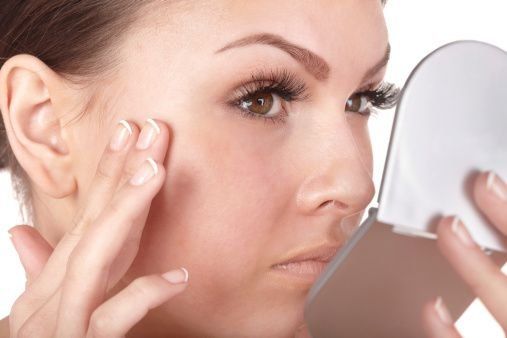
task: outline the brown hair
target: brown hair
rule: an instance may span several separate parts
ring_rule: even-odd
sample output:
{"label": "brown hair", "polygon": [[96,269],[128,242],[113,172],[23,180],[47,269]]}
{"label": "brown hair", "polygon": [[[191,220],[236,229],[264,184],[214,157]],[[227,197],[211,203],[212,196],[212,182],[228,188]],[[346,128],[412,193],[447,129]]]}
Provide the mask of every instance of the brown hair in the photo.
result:
{"label": "brown hair", "polygon": [[[3,0],[0,12],[0,69],[10,57],[19,54],[28,54],[36,56],[53,70],[68,79],[89,78],[110,68],[119,60],[113,58],[119,53],[111,53],[111,48],[116,46],[132,22],[136,20],[138,11],[152,1],[126,0]],[[16,159],[8,143],[3,119],[0,117],[0,169],[7,168],[11,170],[13,184],[18,198],[27,204],[29,196],[28,186],[24,184],[26,175]]]}

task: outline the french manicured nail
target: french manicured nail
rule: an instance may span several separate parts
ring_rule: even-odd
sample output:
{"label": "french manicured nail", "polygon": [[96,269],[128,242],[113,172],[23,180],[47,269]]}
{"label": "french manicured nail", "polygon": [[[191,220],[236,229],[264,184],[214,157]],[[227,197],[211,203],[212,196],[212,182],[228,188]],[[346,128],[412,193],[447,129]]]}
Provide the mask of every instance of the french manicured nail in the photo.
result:
{"label": "french manicured nail", "polygon": [[10,231],[9,229],[8,231],[8,236],[13,246],[16,248],[16,246],[13,235]]}
{"label": "french manicured nail", "polygon": [[163,274],[162,275],[163,278],[173,284],[176,284],[187,283],[189,275],[187,270],[185,268],[181,267],[181,268],[173,270],[170,271]]}
{"label": "french manicured nail", "polygon": [[128,139],[133,133],[132,128],[126,120],[121,120],[116,127],[115,131],[110,141],[110,149],[114,151],[121,151],[126,146]]}
{"label": "french manicured nail", "polygon": [[470,235],[460,220],[457,216],[454,216],[452,220],[451,227],[452,231],[463,244],[468,247],[472,247],[474,246],[474,242]]}
{"label": "french manicured nail", "polygon": [[453,321],[451,315],[449,311],[443,302],[442,298],[438,297],[434,305],[435,309],[436,312],[440,319],[444,324],[449,325],[453,324]]}
{"label": "french manicured nail", "polygon": [[150,118],[146,120],[145,124],[142,129],[136,144],[136,148],[142,150],[149,148],[154,141],[157,135],[160,134],[160,128],[154,119]]}
{"label": "french manicured nail", "polygon": [[492,171],[489,171],[487,178],[487,189],[492,193],[498,198],[506,202],[507,202],[507,187],[505,183]]}
{"label": "french manicured nail", "polygon": [[143,162],[140,167],[130,180],[130,184],[137,186],[141,185],[145,183],[150,179],[155,176],[158,172],[158,168],[157,163],[151,158],[149,158]]}

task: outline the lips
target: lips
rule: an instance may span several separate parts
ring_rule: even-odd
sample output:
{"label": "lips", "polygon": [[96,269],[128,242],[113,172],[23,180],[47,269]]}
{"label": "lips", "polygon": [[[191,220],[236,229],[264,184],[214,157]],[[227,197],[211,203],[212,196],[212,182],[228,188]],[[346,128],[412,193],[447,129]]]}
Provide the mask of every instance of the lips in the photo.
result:
{"label": "lips", "polygon": [[326,245],[324,246],[320,246],[313,249],[307,250],[295,255],[294,255],[287,259],[279,263],[274,265],[282,265],[297,262],[313,260],[312,261],[328,262],[332,259],[339,249],[341,247],[338,245]]}
{"label": "lips", "polygon": [[307,281],[312,282],[320,275],[327,265],[336,254],[340,247],[339,245],[323,245],[325,246],[320,246],[313,249],[305,250],[298,254],[293,255],[288,258],[283,260],[279,263],[272,265],[272,269],[283,273],[307,280]]}

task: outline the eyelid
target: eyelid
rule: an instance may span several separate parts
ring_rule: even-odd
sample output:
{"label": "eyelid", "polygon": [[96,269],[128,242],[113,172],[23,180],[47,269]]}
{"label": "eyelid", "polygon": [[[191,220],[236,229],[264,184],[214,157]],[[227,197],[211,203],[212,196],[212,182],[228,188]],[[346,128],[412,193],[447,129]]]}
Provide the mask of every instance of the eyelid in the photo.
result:
{"label": "eyelid", "polygon": [[374,91],[380,88],[385,81],[382,79],[379,81],[375,81],[371,82],[368,84],[363,86],[359,89],[355,91],[353,95],[360,93],[371,91]]}
{"label": "eyelid", "polygon": [[383,68],[379,69],[376,73],[369,77],[368,81],[366,82],[367,84],[360,87],[355,93],[357,93],[370,90],[373,91],[379,88],[379,87],[385,80],[385,72],[387,68],[386,64]]}
{"label": "eyelid", "polygon": [[269,92],[273,92],[282,98],[287,101],[299,101],[308,100],[311,96],[308,85],[298,74],[298,73],[287,68],[278,68],[262,68],[251,71],[249,78],[240,82],[236,86],[232,91],[231,99],[227,100],[230,102],[234,102],[251,94],[264,90]]}

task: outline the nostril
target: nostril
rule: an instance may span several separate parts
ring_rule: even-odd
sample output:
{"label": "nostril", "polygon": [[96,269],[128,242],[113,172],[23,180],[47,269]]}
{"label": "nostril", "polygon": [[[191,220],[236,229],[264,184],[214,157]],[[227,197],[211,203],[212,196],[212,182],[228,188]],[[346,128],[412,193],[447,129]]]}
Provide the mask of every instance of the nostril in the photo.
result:
{"label": "nostril", "polygon": [[328,200],[320,205],[319,208],[322,208],[327,206],[328,204],[333,205],[340,209],[344,209],[348,206],[347,205],[341,202],[334,200]]}

